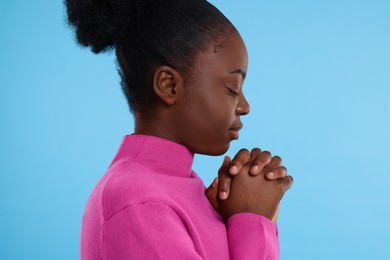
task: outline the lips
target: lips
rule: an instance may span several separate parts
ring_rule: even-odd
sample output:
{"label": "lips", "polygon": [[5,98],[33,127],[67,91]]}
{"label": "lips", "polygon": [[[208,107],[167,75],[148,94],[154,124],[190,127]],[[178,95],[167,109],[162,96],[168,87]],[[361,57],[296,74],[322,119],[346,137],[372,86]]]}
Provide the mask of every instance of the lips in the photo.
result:
{"label": "lips", "polygon": [[239,131],[242,129],[243,125],[241,122],[240,124],[229,129],[229,135],[230,135],[232,139],[238,139],[239,137]]}
{"label": "lips", "polygon": [[238,131],[242,129],[243,125],[241,122],[240,124],[234,127],[232,127],[228,130],[237,131]]}

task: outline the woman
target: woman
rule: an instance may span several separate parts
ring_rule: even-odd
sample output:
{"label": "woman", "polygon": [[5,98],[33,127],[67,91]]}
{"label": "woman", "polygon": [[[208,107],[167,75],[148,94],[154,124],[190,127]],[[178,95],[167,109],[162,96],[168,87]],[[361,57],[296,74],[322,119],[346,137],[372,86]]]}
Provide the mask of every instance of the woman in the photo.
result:
{"label": "woman", "polygon": [[[149,0],[139,1],[101,0],[67,0],[66,4],[69,23],[74,27],[78,42],[98,53],[115,49],[123,90],[135,119],[135,133],[125,137],[107,172],[94,189],[86,207],[82,225],[81,246],[81,259],[278,259],[278,240],[275,220],[279,203],[284,193],[292,185],[292,178],[287,175],[280,159],[258,149],[240,151],[232,161],[227,156],[219,172],[220,182],[218,190],[216,180],[206,192],[202,181],[191,169],[194,154],[221,155],[227,151],[232,140],[238,139],[242,125],[240,117],[249,113],[249,105],[244,97],[242,86],[246,75],[248,59],[244,43],[236,29],[222,13],[205,0]],[[235,175],[229,183],[229,173]]]}

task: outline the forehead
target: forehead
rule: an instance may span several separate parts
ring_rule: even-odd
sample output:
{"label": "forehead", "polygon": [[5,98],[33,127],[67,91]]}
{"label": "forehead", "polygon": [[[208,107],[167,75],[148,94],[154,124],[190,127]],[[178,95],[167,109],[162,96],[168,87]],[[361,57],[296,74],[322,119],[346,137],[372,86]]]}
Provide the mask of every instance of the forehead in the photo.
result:
{"label": "forehead", "polygon": [[225,74],[226,75],[231,74],[231,72],[240,70],[246,73],[248,64],[248,57],[246,48],[244,43],[239,33],[234,30],[231,33],[227,34],[226,38],[221,41],[223,43],[216,44],[213,50],[204,52],[199,54],[198,58],[195,65],[195,70],[202,73],[209,73],[213,72],[221,75]]}

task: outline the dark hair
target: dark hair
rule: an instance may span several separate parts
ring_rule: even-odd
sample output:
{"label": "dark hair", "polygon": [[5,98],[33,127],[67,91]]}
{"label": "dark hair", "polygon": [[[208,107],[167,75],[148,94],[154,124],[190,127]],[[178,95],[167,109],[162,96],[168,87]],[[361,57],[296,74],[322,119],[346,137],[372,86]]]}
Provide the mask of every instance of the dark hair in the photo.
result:
{"label": "dark hair", "polygon": [[171,67],[184,74],[189,75],[197,54],[215,48],[222,39],[228,29],[234,27],[226,17],[216,8],[205,0],[65,0],[68,18],[68,22],[75,30],[78,43],[91,48],[94,53],[106,52],[115,48],[122,88],[127,98],[131,111],[140,111],[154,104],[155,96],[152,85],[152,78],[154,70],[157,66],[166,65]]}

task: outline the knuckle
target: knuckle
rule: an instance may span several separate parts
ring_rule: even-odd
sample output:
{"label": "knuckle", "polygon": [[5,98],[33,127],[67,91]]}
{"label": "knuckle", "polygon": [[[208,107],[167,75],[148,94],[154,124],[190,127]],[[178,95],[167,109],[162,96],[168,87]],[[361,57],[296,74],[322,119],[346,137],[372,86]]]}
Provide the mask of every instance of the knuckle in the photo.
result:
{"label": "knuckle", "polygon": [[256,161],[257,164],[263,166],[267,164],[267,160],[265,158],[259,157],[261,158],[257,158]]}
{"label": "knuckle", "polygon": [[271,152],[267,151],[263,151],[262,154],[265,156],[263,157],[268,157],[272,158],[272,156]]}
{"label": "knuckle", "polygon": [[283,186],[283,192],[285,192],[292,186],[293,182],[293,178],[291,176],[287,176],[284,180],[284,182],[282,186]]}
{"label": "knuckle", "polygon": [[282,158],[279,156],[275,155],[273,158],[274,161],[278,163],[282,163]]}
{"label": "knuckle", "polygon": [[275,175],[276,178],[281,179],[281,178],[283,175],[283,169],[280,168],[282,167],[278,167],[276,168],[275,168],[271,170]]}
{"label": "knuckle", "polygon": [[245,153],[249,153],[249,150],[245,148],[243,148],[239,150],[238,154]]}
{"label": "knuckle", "polygon": [[252,154],[260,154],[262,152],[260,148],[253,148],[251,151]]}
{"label": "knuckle", "polygon": [[290,176],[286,176],[285,178],[281,179],[278,183],[277,187],[280,193],[281,192],[283,194],[292,186],[293,182],[293,178]]}
{"label": "knuckle", "polygon": [[218,176],[220,179],[220,181],[223,181],[224,178],[227,178],[228,174],[229,176],[227,169],[228,168],[222,167],[218,170]]}
{"label": "knuckle", "polygon": [[287,168],[285,166],[281,166],[279,167],[282,174],[285,175],[287,174]]}
{"label": "knuckle", "polygon": [[265,165],[266,164],[270,163],[272,159],[272,154],[268,151],[263,151],[261,155],[262,156],[259,156],[260,161]]}
{"label": "knuckle", "polygon": [[234,158],[232,162],[233,165],[244,164],[246,163],[251,156],[251,155],[248,149],[243,148],[243,149],[240,150]]}
{"label": "knuckle", "polygon": [[219,183],[224,182],[227,176],[224,172],[218,172]]}
{"label": "knuckle", "polygon": [[228,188],[230,185],[230,183],[228,179],[226,179],[224,180],[219,183],[219,187],[224,190]]}
{"label": "knuckle", "polygon": [[227,191],[230,186],[226,183],[222,183],[220,187],[221,190],[226,191]]}
{"label": "knuckle", "polygon": [[292,176],[287,176],[289,180],[289,186],[291,186],[294,182],[294,180]]}

